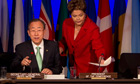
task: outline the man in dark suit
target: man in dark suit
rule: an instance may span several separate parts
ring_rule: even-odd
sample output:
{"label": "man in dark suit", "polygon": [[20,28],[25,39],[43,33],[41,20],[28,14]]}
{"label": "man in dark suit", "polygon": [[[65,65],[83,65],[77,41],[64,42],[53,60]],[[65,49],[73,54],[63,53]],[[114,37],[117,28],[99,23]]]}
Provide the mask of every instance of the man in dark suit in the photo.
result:
{"label": "man in dark suit", "polygon": [[16,49],[16,57],[12,63],[11,68],[17,72],[30,72],[37,73],[39,72],[47,74],[58,74],[62,72],[62,68],[60,62],[60,58],[59,53],[58,46],[56,42],[43,39],[44,35],[45,25],[43,21],[39,19],[34,19],[29,23],[28,28],[28,32],[27,30],[29,37],[30,35],[31,41],[24,42],[17,45],[15,51]]}

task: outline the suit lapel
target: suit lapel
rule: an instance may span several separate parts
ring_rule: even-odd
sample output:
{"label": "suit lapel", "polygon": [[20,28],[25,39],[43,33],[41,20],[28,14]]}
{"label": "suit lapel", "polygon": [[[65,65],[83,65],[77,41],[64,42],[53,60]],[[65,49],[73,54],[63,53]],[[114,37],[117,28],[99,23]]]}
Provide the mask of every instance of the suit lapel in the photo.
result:
{"label": "suit lapel", "polygon": [[73,47],[74,43],[74,23],[71,17],[69,20],[69,21],[65,27],[66,37],[67,40]]}
{"label": "suit lapel", "polygon": [[87,29],[83,27],[82,27],[79,32],[75,40],[75,42],[79,41],[82,37],[83,38],[86,33]]}
{"label": "suit lapel", "polygon": [[48,64],[46,64],[48,60],[48,58],[47,54],[49,50],[48,49],[47,40],[44,40],[44,50],[43,63],[42,68],[46,68],[44,67]]}
{"label": "suit lapel", "polygon": [[70,41],[72,46],[74,46],[74,25],[72,26],[70,26],[70,31],[68,35],[69,35]]}
{"label": "suit lapel", "polygon": [[74,46],[76,44],[74,43],[80,40],[80,39],[84,37],[88,28],[89,24],[88,24],[90,21],[88,17],[87,17],[85,22],[77,36],[75,40],[74,39],[74,24],[73,19],[70,23],[69,22],[67,27],[68,29],[68,38],[70,38],[71,45]]}
{"label": "suit lapel", "polygon": [[30,54],[31,55],[29,55],[31,62],[32,60],[31,65],[32,68],[37,66],[38,69],[32,71],[36,71],[39,72],[38,64],[37,63],[36,56],[34,51],[33,46],[30,40],[28,47],[28,50]]}
{"label": "suit lapel", "polygon": [[[29,45],[27,46],[28,50],[29,54],[30,53],[29,57],[32,58],[35,56],[35,51],[34,53],[33,47],[31,41],[29,41]],[[31,60],[32,60],[32,59],[31,58]]]}
{"label": "suit lapel", "polygon": [[89,24],[89,22],[90,22],[88,17],[87,17],[84,24],[81,28],[75,40],[75,42],[79,41],[80,39],[84,37],[88,28]]}

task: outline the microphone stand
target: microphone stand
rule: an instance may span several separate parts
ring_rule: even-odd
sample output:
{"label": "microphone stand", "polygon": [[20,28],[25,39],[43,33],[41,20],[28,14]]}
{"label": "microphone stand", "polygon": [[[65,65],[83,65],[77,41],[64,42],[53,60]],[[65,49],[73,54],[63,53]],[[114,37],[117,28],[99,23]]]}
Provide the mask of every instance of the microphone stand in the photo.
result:
{"label": "microphone stand", "polygon": [[30,61],[31,59],[30,68],[30,73],[32,73],[32,55],[31,57]]}
{"label": "microphone stand", "polygon": [[100,66],[102,58],[102,56],[99,61],[99,74],[100,72],[100,67],[102,66]]}

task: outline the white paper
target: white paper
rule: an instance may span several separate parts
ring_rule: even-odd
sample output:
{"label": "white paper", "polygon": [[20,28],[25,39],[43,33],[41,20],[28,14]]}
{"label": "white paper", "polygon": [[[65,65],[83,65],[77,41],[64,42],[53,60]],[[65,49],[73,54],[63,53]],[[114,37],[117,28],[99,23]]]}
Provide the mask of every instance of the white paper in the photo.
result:
{"label": "white paper", "polygon": [[138,79],[140,79],[140,74],[138,74]]}
{"label": "white paper", "polygon": [[44,79],[65,79],[65,75],[44,75]]}
{"label": "white paper", "polygon": [[[104,61],[104,64],[100,64],[100,66],[107,66],[111,63],[112,57],[110,56],[109,58]],[[88,63],[96,66],[99,66],[99,63],[95,63],[90,62]]]}

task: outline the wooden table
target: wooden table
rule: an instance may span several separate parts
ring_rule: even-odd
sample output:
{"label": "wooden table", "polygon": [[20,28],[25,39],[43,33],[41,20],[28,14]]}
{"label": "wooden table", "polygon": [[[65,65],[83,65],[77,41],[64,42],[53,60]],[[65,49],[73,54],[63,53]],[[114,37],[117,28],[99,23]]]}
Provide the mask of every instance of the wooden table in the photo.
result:
{"label": "wooden table", "polygon": [[[108,79],[104,80],[106,79],[99,80],[101,79],[95,79],[97,80],[93,79],[95,80],[87,79],[59,79],[61,80],[55,79],[57,80],[53,79],[49,79],[37,80],[33,79],[35,80],[11,80],[16,82],[16,84],[140,84],[140,80],[136,79],[113,79],[115,80]],[[3,80],[0,81],[1,83],[2,81]]]}

